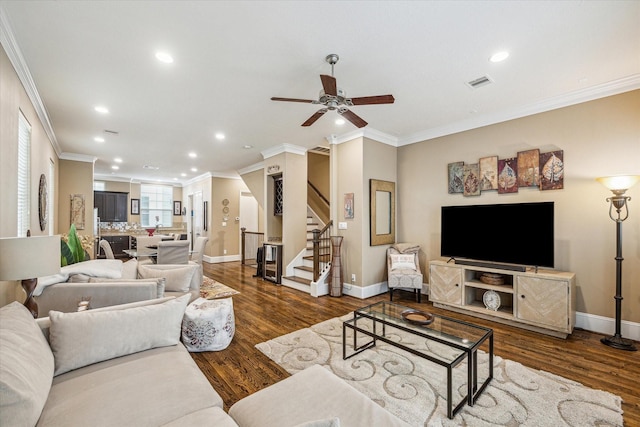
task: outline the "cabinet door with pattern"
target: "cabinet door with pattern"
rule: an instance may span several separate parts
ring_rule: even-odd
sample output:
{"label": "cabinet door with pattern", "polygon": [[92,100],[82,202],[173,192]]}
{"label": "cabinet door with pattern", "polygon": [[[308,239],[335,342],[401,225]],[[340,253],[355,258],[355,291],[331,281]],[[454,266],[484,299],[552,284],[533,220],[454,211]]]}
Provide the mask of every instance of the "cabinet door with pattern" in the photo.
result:
{"label": "cabinet door with pattern", "polygon": [[566,331],[569,327],[568,323],[569,313],[569,284],[567,281],[555,280],[525,276],[517,276],[517,317],[522,320],[547,326],[557,330]]}
{"label": "cabinet door with pattern", "polygon": [[445,266],[432,264],[430,267],[430,284],[429,297],[430,301],[455,305],[462,305],[462,269],[458,267]]}

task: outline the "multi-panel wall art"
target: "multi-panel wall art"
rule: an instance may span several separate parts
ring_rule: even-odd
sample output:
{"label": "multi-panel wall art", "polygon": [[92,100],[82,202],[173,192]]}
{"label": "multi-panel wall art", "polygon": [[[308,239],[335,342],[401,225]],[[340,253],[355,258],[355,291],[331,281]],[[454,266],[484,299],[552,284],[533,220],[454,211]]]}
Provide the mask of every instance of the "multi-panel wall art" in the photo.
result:
{"label": "multi-panel wall art", "polygon": [[564,178],[564,163],[562,150],[544,153],[540,153],[539,149],[518,152],[516,157],[501,159],[496,156],[481,157],[477,163],[464,165],[464,162],[448,163],[448,193],[461,193],[465,196],[476,196],[485,191],[496,191],[500,194],[513,193],[518,192],[518,188],[536,187],[542,190],[555,190],[563,188]]}

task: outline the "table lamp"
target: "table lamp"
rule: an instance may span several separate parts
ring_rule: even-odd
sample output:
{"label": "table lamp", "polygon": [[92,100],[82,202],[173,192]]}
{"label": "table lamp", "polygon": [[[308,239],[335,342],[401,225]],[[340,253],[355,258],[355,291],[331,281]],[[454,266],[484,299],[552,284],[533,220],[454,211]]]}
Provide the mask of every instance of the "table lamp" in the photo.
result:
{"label": "table lamp", "polygon": [[0,280],[5,281],[21,280],[21,284],[27,295],[24,304],[36,318],[38,314],[37,305],[32,296],[37,284],[37,278],[60,273],[60,236],[39,236],[35,237],[0,238]]}
{"label": "table lamp", "polygon": [[[631,198],[623,194],[640,180],[640,175],[632,175],[630,176],[613,176],[597,178],[596,180],[601,183],[613,192],[614,196],[606,199],[610,204],[609,215],[612,220],[616,222],[616,281],[615,310],[616,314],[615,323],[615,333],[613,336],[602,338],[601,342],[606,345],[618,349],[630,351],[636,351],[637,349],[631,340],[623,338],[621,334],[621,317],[622,289],[622,222],[628,218],[629,212],[627,203]],[[615,207],[616,215],[612,214]]]}

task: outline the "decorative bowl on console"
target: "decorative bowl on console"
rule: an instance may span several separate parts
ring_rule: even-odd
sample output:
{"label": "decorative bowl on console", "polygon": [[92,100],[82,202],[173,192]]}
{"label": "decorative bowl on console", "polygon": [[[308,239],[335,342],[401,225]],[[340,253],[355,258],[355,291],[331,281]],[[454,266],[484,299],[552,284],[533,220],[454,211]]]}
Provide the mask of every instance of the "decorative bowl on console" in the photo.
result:
{"label": "decorative bowl on console", "polygon": [[153,236],[154,232],[155,232],[156,228],[145,228],[145,229],[147,232],[149,237]]}

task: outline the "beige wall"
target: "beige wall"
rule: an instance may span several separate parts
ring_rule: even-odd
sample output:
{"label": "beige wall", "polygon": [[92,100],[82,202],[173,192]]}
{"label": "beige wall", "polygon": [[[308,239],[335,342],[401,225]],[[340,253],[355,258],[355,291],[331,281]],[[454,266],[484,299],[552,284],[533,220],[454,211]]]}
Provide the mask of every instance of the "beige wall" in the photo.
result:
{"label": "beige wall", "polygon": [[[211,221],[210,234],[210,239],[208,246],[210,250],[209,255],[216,257],[223,256],[240,255],[240,224],[235,218],[239,216],[240,196],[240,192],[249,190],[241,179],[219,178],[212,178],[212,190],[210,208]],[[223,202],[225,198],[229,201],[228,207],[230,211],[226,214],[222,211],[224,207]],[[223,219],[226,216],[228,220]]]}
{"label": "beige wall", "polygon": [[[555,269],[576,272],[578,290],[577,311],[614,318],[615,268],[615,224],[608,216],[608,203],[604,200],[612,194],[594,179],[599,176],[626,174],[640,174],[640,90],[631,92],[427,141],[398,148],[398,241],[416,241],[421,244],[427,260],[440,258],[440,207],[446,205],[482,204],[549,201],[555,202]],[[453,195],[447,193],[447,163],[459,161],[474,163],[481,157],[495,155],[504,158],[515,156],[517,152],[539,147],[541,151],[563,150],[565,165],[564,190],[547,191],[525,188],[516,193],[500,195],[495,192],[486,192],[477,197],[464,197],[460,194]],[[623,320],[640,322],[640,288],[637,281],[640,275],[640,184],[626,193],[631,197],[629,219],[623,223]]]}
{"label": "beige wall", "polygon": [[85,206],[85,228],[76,230],[79,235],[92,235],[94,223],[93,218],[93,208],[94,204],[93,189],[93,163],[80,161],[66,160],[60,160],[58,196],[59,215],[58,216],[58,228],[61,234],[67,233],[70,227],[70,205],[71,195],[79,194],[84,196]]}
{"label": "beige wall", "polygon": [[[50,230],[55,234],[59,233],[57,226],[58,206],[54,203],[54,212],[49,214],[49,219],[44,231],[40,230],[38,211],[38,192],[40,175],[44,173],[49,184],[49,164],[53,161],[55,178],[53,183],[54,191],[53,198],[57,197],[59,165],[58,157],[42,125],[32,104],[3,48],[0,47],[0,198],[0,237],[17,237],[17,167],[18,145],[18,119],[20,110],[32,127],[30,184],[31,199],[30,212],[30,228],[32,235],[48,235]],[[15,300],[23,301],[25,295],[18,282],[0,282],[0,307]]]}

